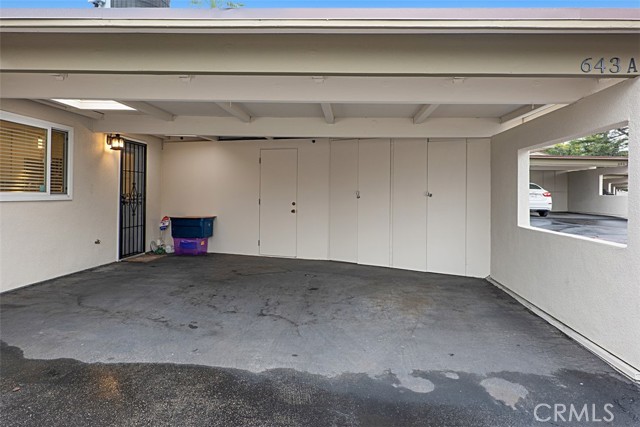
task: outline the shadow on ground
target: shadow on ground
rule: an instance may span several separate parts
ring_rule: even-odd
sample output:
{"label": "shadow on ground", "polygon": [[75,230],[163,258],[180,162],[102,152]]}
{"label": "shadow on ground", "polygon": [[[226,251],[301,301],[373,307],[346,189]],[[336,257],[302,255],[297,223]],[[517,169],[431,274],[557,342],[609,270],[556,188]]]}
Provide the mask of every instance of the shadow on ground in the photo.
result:
{"label": "shadow on ground", "polygon": [[[144,363],[88,364],[71,359],[39,360],[24,359],[21,349],[2,343],[0,351],[2,365],[0,422],[4,426],[204,426],[480,426],[583,425],[587,422],[603,423],[613,417],[615,426],[636,426],[640,420],[638,389],[633,385],[607,375],[588,374],[575,371],[564,371],[553,377],[502,372],[492,375],[492,385],[473,374],[446,372],[413,372],[414,376],[432,381],[436,389],[428,393],[417,393],[401,388],[393,371],[374,379],[365,374],[345,374],[332,378],[286,369],[275,369],[256,374],[240,370],[188,365]],[[575,405],[581,411],[585,404],[589,408],[587,415],[583,413],[579,422],[568,422],[569,412],[563,414],[567,422],[553,423],[552,411],[544,407],[534,410],[539,403]],[[519,395],[518,384],[526,384],[526,391]]]}

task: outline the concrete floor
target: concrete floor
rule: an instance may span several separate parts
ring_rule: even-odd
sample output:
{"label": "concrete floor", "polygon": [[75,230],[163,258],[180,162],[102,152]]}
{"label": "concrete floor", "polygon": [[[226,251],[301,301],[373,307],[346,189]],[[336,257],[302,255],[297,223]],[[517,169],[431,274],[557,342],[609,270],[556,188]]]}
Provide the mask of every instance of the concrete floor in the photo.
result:
{"label": "concrete floor", "polygon": [[[501,291],[482,280],[328,262],[218,255],[199,257],[166,257],[147,263],[122,262],[1,295],[1,332],[0,423],[4,426],[210,425],[215,426],[512,426],[554,425],[553,408],[557,403],[568,408],[555,421],[555,425],[585,425],[585,413],[577,423],[575,416],[588,405],[588,422],[613,416],[615,426],[636,426],[640,420],[640,388],[617,374],[606,364],[532,314]],[[569,417],[571,404],[577,411],[572,422],[561,422]]]}
{"label": "concrete floor", "polygon": [[540,217],[536,214],[532,214],[530,218],[530,224],[531,226],[564,233],[583,236],[598,239],[619,243],[626,244],[628,239],[627,219],[606,216],[558,212],[552,212],[546,217]]}

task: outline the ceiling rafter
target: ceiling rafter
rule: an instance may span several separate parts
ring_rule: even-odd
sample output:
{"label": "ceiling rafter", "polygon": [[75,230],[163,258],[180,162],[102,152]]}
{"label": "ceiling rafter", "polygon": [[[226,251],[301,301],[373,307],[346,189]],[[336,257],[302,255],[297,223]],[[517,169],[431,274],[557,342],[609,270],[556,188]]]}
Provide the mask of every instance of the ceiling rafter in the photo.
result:
{"label": "ceiling rafter", "polygon": [[335,115],[331,103],[321,103],[321,106],[325,121],[329,124],[334,124],[335,122]]}
{"label": "ceiling rafter", "polygon": [[175,119],[175,115],[159,108],[146,102],[136,101],[118,101],[118,102],[148,115],[164,121],[172,121]]}
{"label": "ceiling rafter", "polygon": [[413,124],[420,124],[427,120],[431,115],[441,104],[424,104],[413,117]]}
{"label": "ceiling rafter", "polygon": [[543,107],[548,104],[532,104],[526,105],[518,108],[504,115],[499,118],[501,124],[511,120],[519,118],[523,116],[528,115],[532,113],[537,110],[541,109]]}
{"label": "ceiling rafter", "polygon": [[217,105],[228,113],[240,120],[247,123],[251,122],[252,117],[241,104],[230,102],[216,102],[216,106]]}

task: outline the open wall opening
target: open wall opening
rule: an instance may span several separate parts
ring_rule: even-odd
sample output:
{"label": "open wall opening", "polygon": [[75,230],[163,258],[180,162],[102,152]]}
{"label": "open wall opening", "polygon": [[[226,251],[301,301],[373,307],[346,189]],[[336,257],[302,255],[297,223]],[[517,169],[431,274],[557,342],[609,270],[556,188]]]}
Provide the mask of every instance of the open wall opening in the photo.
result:
{"label": "open wall opening", "polygon": [[629,183],[629,127],[625,124],[609,127],[603,131],[590,132],[584,136],[536,147],[525,151],[529,176],[527,203],[520,206],[528,210],[529,216],[521,215],[521,218],[527,218],[529,226],[561,233],[623,244],[627,244],[627,230]]}

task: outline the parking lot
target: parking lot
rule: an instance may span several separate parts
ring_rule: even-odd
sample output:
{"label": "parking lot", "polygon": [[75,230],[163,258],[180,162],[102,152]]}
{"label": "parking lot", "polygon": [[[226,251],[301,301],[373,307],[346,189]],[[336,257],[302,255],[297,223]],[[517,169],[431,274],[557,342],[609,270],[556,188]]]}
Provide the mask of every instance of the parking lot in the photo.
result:
{"label": "parking lot", "polygon": [[571,213],[564,213],[552,212],[546,217],[540,217],[536,214],[532,214],[530,218],[530,224],[531,226],[564,233],[588,237],[623,244],[627,244],[627,220],[622,218],[594,215]]}

